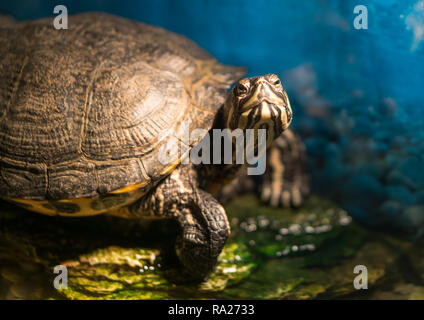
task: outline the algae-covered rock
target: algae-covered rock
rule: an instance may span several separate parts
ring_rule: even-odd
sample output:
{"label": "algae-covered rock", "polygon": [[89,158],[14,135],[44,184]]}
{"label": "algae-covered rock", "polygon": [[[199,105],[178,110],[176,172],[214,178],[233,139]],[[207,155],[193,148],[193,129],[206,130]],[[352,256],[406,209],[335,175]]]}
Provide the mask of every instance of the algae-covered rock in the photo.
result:
{"label": "algae-covered rock", "polygon": [[[34,214],[5,203],[1,203],[0,216],[0,298],[53,299],[232,299],[248,298],[273,299],[279,298],[300,299],[349,297],[358,298],[375,297],[366,290],[356,290],[352,283],[357,275],[352,272],[356,265],[365,265],[368,270],[368,288],[378,288],[389,281],[399,261],[409,257],[419,279],[424,273],[424,257],[414,254],[416,248],[409,243],[387,240],[387,236],[371,233],[353,222],[347,212],[328,202],[313,196],[301,209],[272,209],[261,205],[252,194],[235,200],[226,207],[233,232],[219,258],[216,269],[202,284],[181,284],[179,270],[167,265],[161,254],[162,244],[167,243],[175,231],[172,224],[168,225],[164,222],[142,223],[107,216],[73,219],[55,218]],[[415,298],[420,296],[422,288],[417,281],[403,278],[398,287],[381,292],[403,292],[405,297]],[[54,289],[53,282],[57,275],[52,272],[56,265],[67,266],[68,276],[67,288]]]}
{"label": "algae-covered rock", "polygon": [[172,282],[168,275],[169,271],[163,270],[155,262],[159,252],[155,250],[135,249],[125,249],[118,247],[109,247],[105,249],[100,249],[86,255],[80,256],[78,260],[68,262],[69,279],[68,288],[60,290],[62,294],[69,298],[76,299],[160,299],[206,297],[210,293],[218,292],[224,290],[227,286],[234,285],[248,276],[255,265],[250,261],[250,255],[243,244],[229,243],[219,257],[219,264],[208,280],[198,285],[179,285]]}

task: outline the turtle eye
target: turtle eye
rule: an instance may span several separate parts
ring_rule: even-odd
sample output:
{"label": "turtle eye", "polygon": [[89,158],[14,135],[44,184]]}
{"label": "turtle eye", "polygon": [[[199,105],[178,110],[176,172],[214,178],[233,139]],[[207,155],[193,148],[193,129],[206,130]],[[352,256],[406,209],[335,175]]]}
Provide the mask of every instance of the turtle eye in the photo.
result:
{"label": "turtle eye", "polygon": [[249,88],[245,85],[241,83],[240,82],[237,86],[236,91],[237,89],[237,94],[243,94],[247,93],[248,89]]}
{"label": "turtle eye", "polygon": [[276,88],[277,87],[281,86],[281,81],[278,79],[274,81],[273,84]]}

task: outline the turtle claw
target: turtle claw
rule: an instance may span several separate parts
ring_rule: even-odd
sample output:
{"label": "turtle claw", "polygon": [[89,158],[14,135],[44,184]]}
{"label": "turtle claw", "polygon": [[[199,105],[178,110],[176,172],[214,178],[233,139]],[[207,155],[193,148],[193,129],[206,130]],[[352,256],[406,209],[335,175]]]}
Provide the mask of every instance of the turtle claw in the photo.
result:
{"label": "turtle claw", "polygon": [[297,187],[290,186],[287,182],[284,185],[277,188],[273,188],[263,185],[261,189],[261,194],[260,198],[262,202],[274,208],[278,207],[289,208],[291,207],[294,208],[300,207],[303,203],[306,197],[307,192]]}
{"label": "turtle claw", "polygon": [[261,201],[272,207],[292,207],[296,208],[302,205],[309,192],[309,179],[306,167],[306,151],[299,137],[290,130],[286,130],[281,136],[276,139],[270,148],[267,153],[267,169],[262,179],[262,183],[260,186],[260,195]]}

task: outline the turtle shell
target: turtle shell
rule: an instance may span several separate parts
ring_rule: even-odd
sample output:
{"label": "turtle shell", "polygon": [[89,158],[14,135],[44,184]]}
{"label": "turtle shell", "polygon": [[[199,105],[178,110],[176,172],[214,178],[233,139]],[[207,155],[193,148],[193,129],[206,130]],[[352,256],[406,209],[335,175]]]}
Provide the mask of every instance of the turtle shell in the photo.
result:
{"label": "turtle shell", "polygon": [[210,55],[187,38],[160,28],[103,13],[88,13],[68,17],[68,30],[55,30],[52,18],[13,24],[2,24],[0,34],[0,193],[2,197],[39,200],[95,197],[130,185],[150,186],[171,172],[186,154],[180,153],[174,162],[166,164],[158,160],[159,151],[164,144],[183,143],[180,138],[184,130],[197,128],[210,129],[231,84],[245,73],[244,69],[220,64]]}

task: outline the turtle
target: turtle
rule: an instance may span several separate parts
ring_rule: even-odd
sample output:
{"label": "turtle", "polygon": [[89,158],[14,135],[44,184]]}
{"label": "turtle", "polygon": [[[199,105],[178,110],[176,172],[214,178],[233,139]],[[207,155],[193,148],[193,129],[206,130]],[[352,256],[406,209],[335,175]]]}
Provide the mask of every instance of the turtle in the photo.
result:
{"label": "turtle", "polygon": [[[189,280],[204,280],[213,270],[230,232],[230,227],[223,204],[233,193],[238,194],[252,188],[260,191],[262,200],[272,205],[300,205],[308,193],[307,173],[304,167],[305,151],[299,137],[289,128],[293,115],[288,96],[276,73],[244,78],[247,69],[222,64],[205,50],[184,36],[150,25],[105,13],[83,13],[69,16],[68,29],[55,29],[51,18],[2,24],[0,37],[0,197],[28,210],[53,216],[75,217],[90,216],[104,213],[130,219],[174,219],[180,229],[176,238],[171,241],[179,265]],[[242,131],[263,129],[267,135],[263,149],[255,139],[254,150],[266,156],[266,171],[260,178],[246,175],[247,163],[194,163],[189,155],[203,142],[209,133],[224,129]],[[200,134],[188,140],[180,138],[187,132],[192,133],[197,129],[202,129]],[[219,160],[223,157],[218,149],[210,150]],[[167,162],[159,160],[164,154],[173,159]],[[232,140],[231,151],[237,146]]]}

